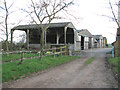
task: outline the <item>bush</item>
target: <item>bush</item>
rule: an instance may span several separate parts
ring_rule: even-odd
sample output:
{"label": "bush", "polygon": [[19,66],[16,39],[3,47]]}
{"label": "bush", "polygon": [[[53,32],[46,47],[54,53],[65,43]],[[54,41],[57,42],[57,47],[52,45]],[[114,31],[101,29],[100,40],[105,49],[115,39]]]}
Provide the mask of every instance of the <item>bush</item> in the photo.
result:
{"label": "bush", "polygon": [[[25,43],[20,42],[16,44],[14,42],[11,46],[11,42],[8,42],[8,47],[10,51],[13,50],[11,51],[16,50],[26,49],[26,47]],[[6,51],[6,45],[5,41],[0,42],[2,43],[2,47],[3,51]]]}
{"label": "bush", "polygon": [[119,76],[120,74],[120,58],[118,57],[114,57],[116,58],[110,58],[108,61],[110,65],[111,65],[113,70],[117,73],[118,73]]}

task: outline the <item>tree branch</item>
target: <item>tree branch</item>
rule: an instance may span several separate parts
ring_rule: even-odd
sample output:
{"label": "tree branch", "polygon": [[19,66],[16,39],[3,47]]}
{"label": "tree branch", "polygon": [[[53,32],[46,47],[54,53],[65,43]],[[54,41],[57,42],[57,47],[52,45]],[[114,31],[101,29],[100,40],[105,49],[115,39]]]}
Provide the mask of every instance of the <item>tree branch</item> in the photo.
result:
{"label": "tree branch", "polygon": [[2,28],[1,30],[5,35],[6,33]]}
{"label": "tree branch", "polygon": [[4,42],[4,40],[1,36],[0,39],[2,39]]}
{"label": "tree branch", "polygon": [[118,26],[119,28],[120,26],[115,15],[112,5],[110,0],[109,0],[109,4],[113,15],[116,23]]}

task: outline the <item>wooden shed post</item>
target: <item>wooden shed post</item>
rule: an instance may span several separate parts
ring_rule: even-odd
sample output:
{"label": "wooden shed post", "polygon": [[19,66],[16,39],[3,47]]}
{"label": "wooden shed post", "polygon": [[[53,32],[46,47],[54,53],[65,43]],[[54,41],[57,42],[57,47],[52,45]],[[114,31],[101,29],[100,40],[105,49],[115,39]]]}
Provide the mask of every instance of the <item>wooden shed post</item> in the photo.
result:
{"label": "wooden shed post", "polygon": [[27,29],[26,36],[26,42],[27,48],[29,51],[29,29]]}
{"label": "wooden shed post", "polygon": [[66,35],[67,27],[65,27],[64,30],[64,43],[66,46]]}

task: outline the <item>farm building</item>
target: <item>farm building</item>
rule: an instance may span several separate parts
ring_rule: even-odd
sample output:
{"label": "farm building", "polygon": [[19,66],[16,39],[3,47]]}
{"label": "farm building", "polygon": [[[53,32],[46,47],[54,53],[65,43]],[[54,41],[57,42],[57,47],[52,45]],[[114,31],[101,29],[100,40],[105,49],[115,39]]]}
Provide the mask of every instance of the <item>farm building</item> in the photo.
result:
{"label": "farm building", "polygon": [[103,46],[104,48],[107,47],[107,38],[105,37],[103,37]]}
{"label": "farm building", "polygon": [[94,44],[95,40],[92,36],[92,35],[87,29],[83,29],[81,30],[77,30],[78,34],[81,39],[80,41],[81,41],[79,45],[80,45],[81,49],[82,50],[87,49],[94,48]]}
{"label": "farm building", "polygon": [[98,48],[102,48],[103,46],[103,36],[101,35],[93,35],[93,36],[97,41],[97,46]]}
{"label": "farm building", "polygon": [[[92,35],[87,29],[77,30],[76,29],[72,23],[70,22],[63,22],[61,23],[51,23],[49,27],[45,33],[44,37],[44,41],[45,47],[50,47],[50,48],[54,47],[58,47],[63,46],[69,44],[71,45],[74,50],[81,50],[93,48],[98,47],[103,47],[103,39],[102,35],[96,35],[92,36]],[[28,49],[31,48],[37,49],[41,47],[40,46],[41,31],[38,30],[38,25],[36,24],[33,24],[29,25],[20,25],[15,27],[11,29],[11,42],[13,42],[13,32],[16,30],[24,31],[26,34],[26,46]],[[43,26],[46,26],[46,24],[43,24]],[[105,38],[104,38],[105,40],[107,39]],[[106,41],[105,42],[106,44]]]}
{"label": "farm building", "polygon": [[93,36],[97,41],[97,48],[101,48],[106,47],[107,43],[107,38],[102,36],[103,35],[93,35]]}
{"label": "farm building", "polygon": [[[51,47],[57,47],[65,45],[69,43],[75,47],[76,47],[76,43],[78,36],[77,37],[77,32],[74,26],[71,22],[66,22],[62,23],[51,23],[47,31],[46,31],[44,36],[46,37],[44,37],[45,43],[44,41],[46,47],[48,45]],[[16,29],[17,30],[25,31],[26,33],[26,40],[27,48],[40,48],[40,42],[41,32],[39,32],[38,28],[37,30],[38,26],[39,25],[33,24],[29,25],[20,25],[13,28],[11,30],[12,34],[11,32],[11,42],[13,41],[13,37],[12,39],[13,33]],[[44,27],[47,24],[43,24]]]}
{"label": "farm building", "polygon": [[[117,27],[116,40],[116,41],[112,43],[114,50],[114,57],[120,57],[120,27],[118,29]],[[118,5],[118,19],[119,27],[120,25],[120,0],[118,3],[119,7]]]}
{"label": "farm building", "polygon": [[120,57],[120,28],[118,28],[117,31],[116,37],[116,41],[111,44],[114,46],[114,56],[116,57]]}

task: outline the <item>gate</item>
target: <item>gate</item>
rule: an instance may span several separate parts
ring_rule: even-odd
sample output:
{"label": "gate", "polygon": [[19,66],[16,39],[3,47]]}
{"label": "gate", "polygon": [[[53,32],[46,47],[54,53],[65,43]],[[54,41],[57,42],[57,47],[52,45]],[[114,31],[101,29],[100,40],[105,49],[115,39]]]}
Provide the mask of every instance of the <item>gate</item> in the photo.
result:
{"label": "gate", "polygon": [[93,57],[93,55],[94,51],[92,47],[90,48],[92,49],[88,49],[82,50],[83,47],[82,47],[79,49],[74,47],[74,45],[69,45],[68,48],[69,52],[69,56],[74,56],[87,57]]}

